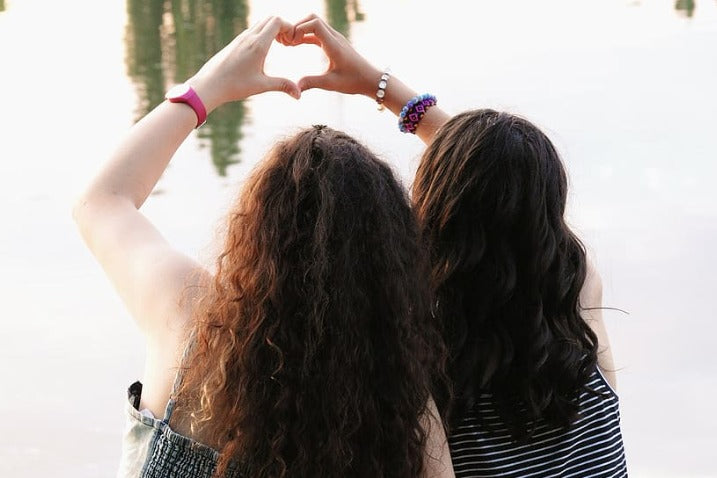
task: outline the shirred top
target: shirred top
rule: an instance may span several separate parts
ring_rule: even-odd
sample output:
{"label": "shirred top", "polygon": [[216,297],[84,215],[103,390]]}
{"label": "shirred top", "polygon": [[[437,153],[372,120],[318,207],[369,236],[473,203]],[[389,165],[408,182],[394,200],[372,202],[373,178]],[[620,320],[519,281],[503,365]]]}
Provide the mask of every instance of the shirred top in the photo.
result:
{"label": "shirred top", "polygon": [[[122,455],[117,478],[212,478],[220,454],[214,449],[170,429],[169,422],[176,403],[173,397],[168,403],[162,421],[138,411],[141,396],[142,386],[141,382],[135,382],[128,388],[127,419],[123,438]],[[235,464],[230,464],[226,477],[238,477],[242,476]],[[178,377],[175,389],[179,381]]]}
{"label": "shirred top", "polygon": [[[139,409],[143,385],[138,381],[132,384],[127,391],[128,402],[126,404],[127,419],[123,437],[121,458],[117,478],[212,478],[220,455],[218,451],[189,437],[180,434],[171,429],[169,423],[176,404],[176,396],[183,377],[183,370],[180,366],[176,374],[170,397],[165,409],[164,417],[160,420]],[[225,476],[229,478],[239,478],[243,475],[236,463],[230,462]],[[185,362],[194,342],[192,335],[184,350],[181,362]]]}
{"label": "shirred top", "polygon": [[491,393],[482,393],[474,406],[451,432],[449,442],[456,478],[501,477],[627,477],[626,463],[620,425],[620,416],[617,395],[596,367],[586,386],[600,395],[584,391],[579,395],[579,418],[568,428],[556,427],[540,420],[531,438],[526,443],[518,443],[513,440],[509,431],[497,412],[495,400]]}

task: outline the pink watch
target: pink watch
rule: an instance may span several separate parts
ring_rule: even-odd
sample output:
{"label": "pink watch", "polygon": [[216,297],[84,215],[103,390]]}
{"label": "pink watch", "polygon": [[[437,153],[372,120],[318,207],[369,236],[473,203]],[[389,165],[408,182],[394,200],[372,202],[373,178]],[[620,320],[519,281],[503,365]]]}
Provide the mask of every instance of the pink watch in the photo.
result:
{"label": "pink watch", "polygon": [[184,103],[190,106],[195,111],[197,118],[197,128],[204,124],[206,122],[207,114],[205,106],[197,94],[192,87],[185,83],[174,86],[166,93],[165,98],[171,102],[176,103]]}

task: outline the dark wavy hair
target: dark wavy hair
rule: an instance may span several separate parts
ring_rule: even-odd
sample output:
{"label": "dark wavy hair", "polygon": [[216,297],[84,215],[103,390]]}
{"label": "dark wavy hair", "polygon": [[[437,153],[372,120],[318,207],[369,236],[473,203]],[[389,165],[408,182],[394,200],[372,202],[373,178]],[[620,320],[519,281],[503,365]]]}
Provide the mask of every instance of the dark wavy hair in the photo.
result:
{"label": "dark wavy hair", "polygon": [[546,135],[528,121],[510,114],[484,109],[458,114],[440,129],[422,157],[413,187],[413,201],[431,258],[431,285],[435,300],[435,314],[440,318],[450,356],[448,370],[456,397],[451,416],[458,419],[484,391],[495,395],[500,414],[517,440],[531,435],[536,418],[561,426],[567,426],[578,417],[577,398],[597,364],[597,338],[580,314],[579,295],[586,276],[585,248],[564,221],[567,192],[566,172],[554,147]]}
{"label": "dark wavy hair", "polygon": [[217,475],[237,470],[250,477],[415,477],[420,474],[427,433],[424,420],[440,353],[440,333],[430,318],[430,303],[426,280],[428,265],[408,197],[388,166],[349,136],[326,127],[312,127],[277,145],[248,181],[234,211],[229,214],[227,238],[214,280],[195,315],[195,345],[186,363],[186,374],[178,395],[178,410],[191,424],[194,435],[221,451]]}

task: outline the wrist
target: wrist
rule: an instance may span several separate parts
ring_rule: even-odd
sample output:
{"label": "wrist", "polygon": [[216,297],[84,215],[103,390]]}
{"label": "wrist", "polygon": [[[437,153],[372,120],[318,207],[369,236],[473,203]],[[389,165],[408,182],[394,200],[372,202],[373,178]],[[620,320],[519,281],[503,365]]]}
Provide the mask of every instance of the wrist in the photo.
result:
{"label": "wrist", "polygon": [[205,106],[207,114],[208,115],[214,110],[224,103],[217,94],[218,88],[212,86],[209,81],[202,77],[197,75],[195,75],[185,82],[192,87]]}
{"label": "wrist", "polygon": [[[383,100],[383,106],[395,114],[398,115],[403,107],[409,99],[416,95],[416,93],[405,85],[398,77],[391,75],[388,81]],[[374,100],[376,99],[374,90]]]}
{"label": "wrist", "polygon": [[204,103],[192,86],[186,83],[173,86],[165,95],[165,99],[172,103],[177,103],[184,104],[191,108],[196,115],[197,120],[196,127],[198,128],[206,122],[207,116],[207,111]]}
{"label": "wrist", "polygon": [[375,101],[379,82],[384,72],[370,65],[365,71],[362,82],[360,94],[369,97]]}

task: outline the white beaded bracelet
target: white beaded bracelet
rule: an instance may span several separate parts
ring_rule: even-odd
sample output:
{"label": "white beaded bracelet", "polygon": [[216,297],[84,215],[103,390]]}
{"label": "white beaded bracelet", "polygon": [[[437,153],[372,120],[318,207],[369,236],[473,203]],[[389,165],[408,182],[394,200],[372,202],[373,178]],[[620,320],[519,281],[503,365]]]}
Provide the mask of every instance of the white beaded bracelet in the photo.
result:
{"label": "white beaded bracelet", "polygon": [[384,98],[386,93],[386,89],[390,75],[387,69],[381,76],[380,80],[378,84],[378,89],[376,93],[376,101],[378,105],[378,110],[380,111],[384,110],[384,104],[383,106]]}

